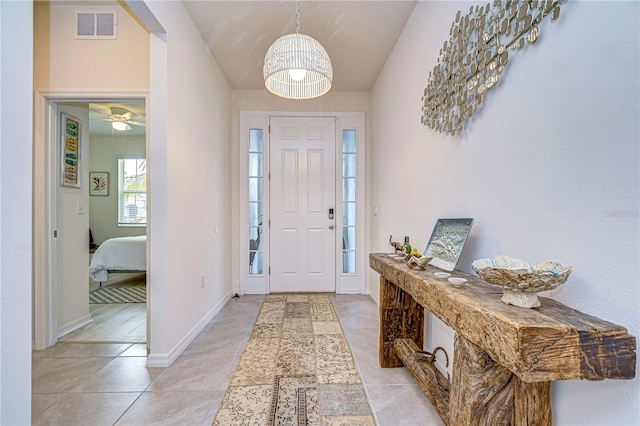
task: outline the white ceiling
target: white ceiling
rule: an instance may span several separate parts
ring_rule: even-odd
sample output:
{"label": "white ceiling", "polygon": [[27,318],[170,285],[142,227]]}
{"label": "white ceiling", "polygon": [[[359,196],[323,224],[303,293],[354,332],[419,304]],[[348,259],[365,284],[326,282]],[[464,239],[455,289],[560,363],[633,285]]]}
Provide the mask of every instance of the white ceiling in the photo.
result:
{"label": "white ceiling", "polygon": [[[370,91],[415,6],[416,1],[394,0],[379,1],[359,0],[350,1],[332,0],[301,0],[300,5],[300,32],[316,39],[321,43],[331,58],[334,74],[332,91]],[[184,3],[195,24],[233,89],[263,89],[264,85],[262,69],[265,54],[272,43],[283,35],[295,32],[296,3],[292,0],[235,0],[219,1],[185,0]]]}

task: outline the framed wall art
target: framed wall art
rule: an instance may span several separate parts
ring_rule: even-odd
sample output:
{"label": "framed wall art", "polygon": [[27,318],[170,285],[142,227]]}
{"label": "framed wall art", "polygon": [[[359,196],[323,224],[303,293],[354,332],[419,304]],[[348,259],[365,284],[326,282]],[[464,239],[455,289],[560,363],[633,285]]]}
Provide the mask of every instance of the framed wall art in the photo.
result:
{"label": "framed wall art", "polygon": [[89,191],[91,196],[109,196],[109,172],[90,172],[89,177],[90,178]]}
{"label": "framed wall art", "polygon": [[79,177],[80,152],[81,146],[80,147],[81,124],[80,120],[66,113],[62,113],[60,126],[61,132],[61,178],[60,182],[61,186],[76,188],[80,188],[81,184]]}

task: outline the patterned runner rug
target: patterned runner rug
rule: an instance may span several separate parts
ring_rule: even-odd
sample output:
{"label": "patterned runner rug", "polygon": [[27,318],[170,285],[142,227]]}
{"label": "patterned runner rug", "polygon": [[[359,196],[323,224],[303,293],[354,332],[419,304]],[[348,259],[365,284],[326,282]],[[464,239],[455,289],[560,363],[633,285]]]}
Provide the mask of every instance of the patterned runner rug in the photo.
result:
{"label": "patterned runner rug", "polygon": [[104,287],[89,293],[90,304],[106,304],[129,303],[146,303],[146,286],[137,286],[133,287]]}
{"label": "patterned runner rug", "polygon": [[297,295],[270,295],[266,297],[250,337],[212,425],[219,426],[252,425],[260,426],[309,425],[330,425],[375,426],[374,420],[352,355],[329,295]]}

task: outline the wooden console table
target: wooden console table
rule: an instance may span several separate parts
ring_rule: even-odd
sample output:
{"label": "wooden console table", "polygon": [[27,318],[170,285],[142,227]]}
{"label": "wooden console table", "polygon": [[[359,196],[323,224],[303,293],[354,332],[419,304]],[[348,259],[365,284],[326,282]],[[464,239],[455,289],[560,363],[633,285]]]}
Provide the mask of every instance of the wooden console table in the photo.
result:
{"label": "wooden console table", "polygon": [[[433,275],[436,269],[429,266],[424,271],[414,270],[387,254],[370,254],[370,267],[380,274],[380,334],[379,361],[382,368],[406,366],[445,423],[452,426],[499,424],[532,425],[551,425],[550,383],[556,380],[579,379],[595,380],[612,379],[631,379],[635,377],[636,339],[623,327],[577,311],[551,299],[540,298],[542,306],[536,309],[519,308],[500,302],[502,290],[485,283],[482,279],[456,271],[451,275],[467,278],[468,282],[463,287],[455,287]],[[430,311],[455,331],[453,366],[453,376],[451,381],[422,356],[424,329],[424,309]]]}

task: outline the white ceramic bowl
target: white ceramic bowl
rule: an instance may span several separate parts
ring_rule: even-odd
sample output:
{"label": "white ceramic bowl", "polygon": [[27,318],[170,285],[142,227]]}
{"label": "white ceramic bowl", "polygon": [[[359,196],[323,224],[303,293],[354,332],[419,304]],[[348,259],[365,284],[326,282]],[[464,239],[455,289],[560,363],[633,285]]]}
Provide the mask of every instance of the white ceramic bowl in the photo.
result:
{"label": "white ceramic bowl", "polygon": [[450,277],[451,275],[450,273],[444,272],[434,272],[434,276],[435,276],[439,279],[445,279]]}
{"label": "white ceramic bowl", "polygon": [[452,277],[447,280],[453,285],[457,287],[464,285],[467,281],[468,280],[464,278]]}

